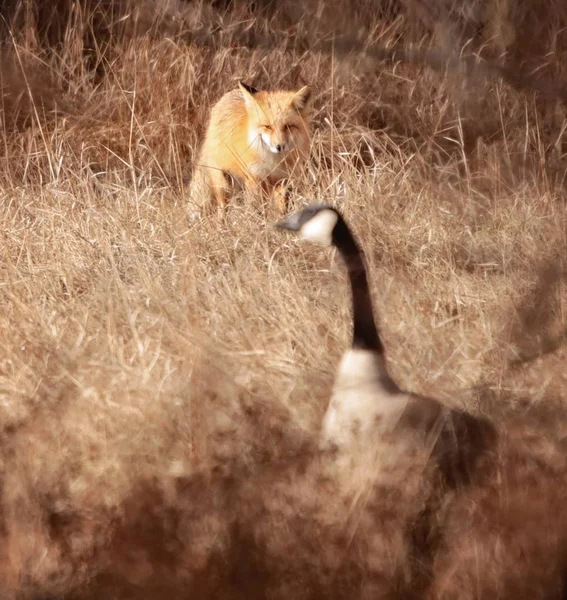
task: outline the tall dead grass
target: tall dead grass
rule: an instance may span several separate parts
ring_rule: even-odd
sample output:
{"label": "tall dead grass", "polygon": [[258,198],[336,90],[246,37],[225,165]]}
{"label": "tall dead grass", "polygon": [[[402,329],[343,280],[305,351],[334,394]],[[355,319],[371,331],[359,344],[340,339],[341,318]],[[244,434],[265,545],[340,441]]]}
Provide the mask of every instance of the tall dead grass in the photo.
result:
{"label": "tall dead grass", "polygon": [[[5,12],[2,52],[0,339],[1,596],[7,598],[291,598],[560,598],[564,592],[565,544],[564,306],[565,198],[565,117],[562,96],[565,12],[561,3],[548,3],[543,13],[528,1],[463,4],[407,0],[399,3],[125,3],[67,3],[13,2]],[[336,365],[349,339],[348,296],[343,269],[335,255],[282,238],[271,227],[268,209],[236,197],[223,226],[205,220],[189,227],[185,217],[185,198],[193,161],[211,103],[242,78],[262,88],[315,83],[313,156],[294,203],[314,198],[341,205],[364,244],[391,372],[400,385],[492,419],[500,439],[480,463],[468,488],[449,489],[426,457],[412,456],[391,466],[387,445],[380,458],[345,474],[313,448]],[[411,62],[376,60],[394,46],[421,50]],[[473,57],[479,68],[460,68],[459,55]],[[333,49],[332,37],[347,33],[349,43]]]}

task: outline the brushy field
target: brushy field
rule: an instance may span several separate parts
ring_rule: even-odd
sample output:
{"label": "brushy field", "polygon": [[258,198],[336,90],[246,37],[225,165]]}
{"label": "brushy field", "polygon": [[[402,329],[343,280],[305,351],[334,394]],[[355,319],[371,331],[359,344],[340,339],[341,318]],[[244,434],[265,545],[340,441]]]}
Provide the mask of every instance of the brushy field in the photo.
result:
{"label": "brushy field", "polygon": [[[567,572],[566,354],[566,147],[565,80],[567,10],[561,2],[444,2],[440,0],[221,3],[42,1],[3,2],[1,70],[0,263],[0,473],[1,489],[0,599],[164,598],[426,598],[431,599],[564,598]],[[266,89],[313,84],[313,151],[304,179],[297,182],[294,207],[315,199],[342,207],[364,245],[391,373],[401,386],[490,418],[498,428],[499,440],[468,486],[446,490],[434,470],[413,456],[390,466],[386,456],[345,473],[313,448],[337,363],[349,340],[349,297],[342,265],[334,253],[302,244],[274,230],[272,210],[244,197],[234,198],[224,224],[212,219],[190,224],[184,211],[192,165],[211,104],[240,79]],[[394,44],[410,53],[399,61],[387,56]]]}

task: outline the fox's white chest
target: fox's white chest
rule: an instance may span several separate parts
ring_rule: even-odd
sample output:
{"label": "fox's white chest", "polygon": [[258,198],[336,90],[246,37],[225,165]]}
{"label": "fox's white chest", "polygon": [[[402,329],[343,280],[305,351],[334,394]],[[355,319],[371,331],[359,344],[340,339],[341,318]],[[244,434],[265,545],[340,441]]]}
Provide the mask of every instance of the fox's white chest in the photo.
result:
{"label": "fox's white chest", "polygon": [[277,178],[282,178],[286,176],[285,164],[281,161],[275,161],[267,159],[268,160],[259,160],[253,163],[249,167],[250,171],[253,176],[258,179]]}
{"label": "fox's white chest", "polygon": [[251,145],[255,151],[256,156],[256,160],[247,166],[250,172],[256,179],[277,178],[283,178],[287,174],[285,162],[286,154],[272,152],[262,141],[260,136],[255,136],[251,142]]}

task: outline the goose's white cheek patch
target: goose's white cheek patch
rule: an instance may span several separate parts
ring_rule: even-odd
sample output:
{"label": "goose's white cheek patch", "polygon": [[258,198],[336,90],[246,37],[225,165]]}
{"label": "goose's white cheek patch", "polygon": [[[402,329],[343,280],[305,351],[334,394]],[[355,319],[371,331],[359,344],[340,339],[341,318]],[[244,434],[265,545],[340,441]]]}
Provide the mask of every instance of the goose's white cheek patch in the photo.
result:
{"label": "goose's white cheek patch", "polygon": [[338,220],[338,216],[336,212],[332,210],[326,209],[320,211],[312,218],[301,227],[301,235],[304,239],[326,246],[332,245],[332,234]]}

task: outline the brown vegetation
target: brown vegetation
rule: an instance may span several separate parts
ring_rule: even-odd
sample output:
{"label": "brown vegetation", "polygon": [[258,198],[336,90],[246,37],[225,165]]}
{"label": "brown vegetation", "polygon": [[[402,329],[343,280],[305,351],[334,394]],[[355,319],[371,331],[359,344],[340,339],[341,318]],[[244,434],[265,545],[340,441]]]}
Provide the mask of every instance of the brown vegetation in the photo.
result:
{"label": "brown vegetation", "polygon": [[[565,108],[563,92],[567,10],[562,2],[405,0],[398,2],[181,2],[58,2],[15,0],[3,4],[1,71],[0,261],[0,448],[1,502],[0,598],[22,598],[563,598],[567,563],[565,379]],[[193,162],[211,104],[241,78],[261,88],[315,84],[314,139],[309,172],[292,201],[298,206],[304,198],[336,202],[353,224],[366,251],[391,373],[402,386],[492,419],[500,438],[478,464],[469,485],[450,490],[423,456],[411,456],[392,466],[387,455],[345,473],[313,448],[337,363],[349,339],[348,292],[342,266],[332,254],[285,239],[270,227],[270,211],[240,198],[231,204],[226,222],[186,222],[185,200]]]}

